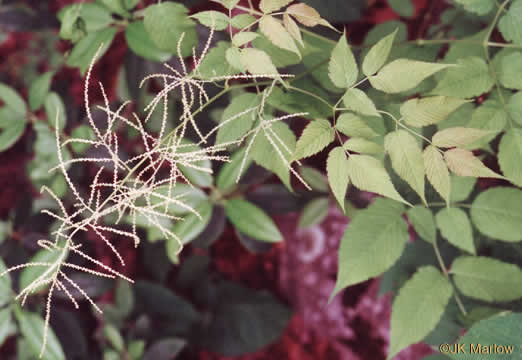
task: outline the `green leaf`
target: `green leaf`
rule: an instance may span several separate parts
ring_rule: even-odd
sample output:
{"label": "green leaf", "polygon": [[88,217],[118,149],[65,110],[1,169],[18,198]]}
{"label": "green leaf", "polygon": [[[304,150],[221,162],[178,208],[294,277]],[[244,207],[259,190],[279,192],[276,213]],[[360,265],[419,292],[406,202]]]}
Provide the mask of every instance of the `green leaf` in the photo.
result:
{"label": "green leaf", "polygon": [[62,30],[64,26],[64,21],[72,23],[76,21],[75,14],[82,19],[85,26],[85,31],[89,33],[104,29],[114,21],[110,13],[105,6],[95,3],[82,3],[80,4],[73,4],[63,7],[57,14],[58,19],[62,22]]}
{"label": "green leaf", "polygon": [[26,124],[26,117],[25,113],[20,113],[14,110],[10,107],[2,107],[0,110],[0,152],[6,150],[15,144],[22,136],[25,130]]}
{"label": "green leaf", "polygon": [[41,107],[49,91],[54,73],[53,71],[48,71],[37,78],[31,85],[29,89],[29,105],[31,110],[34,111]]}
{"label": "green leaf", "polygon": [[[37,357],[40,352],[43,344],[44,332],[44,321],[39,315],[21,310],[14,313],[18,321],[20,331],[25,339],[32,353]],[[65,360],[65,355],[59,342],[51,327],[50,329],[49,327],[47,335],[47,340],[45,350],[41,359],[46,360]]]}
{"label": "green leaf", "polygon": [[344,149],[340,147],[336,147],[330,151],[327,162],[327,170],[328,180],[333,193],[338,203],[345,212],[345,198],[349,182],[348,161]]}
{"label": "green leaf", "polygon": [[[45,269],[45,267],[37,266],[31,266],[23,269],[21,273],[19,283],[19,287],[20,291],[24,289],[41,275],[43,274],[42,269]],[[35,254],[28,262],[43,263],[53,263],[62,255],[61,252],[57,250],[51,251],[44,249],[42,249]]]}
{"label": "green leaf", "polygon": [[344,113],[339,116],[336,123],[335,128],[345,135],[352,137],[373,138],[379,135],[375,130],[371,127],[360,117],[354,114],[350,113]]}
{"label": "green leaf", "polygon": [[[271,127],[285,145],[281,145],[279,142],[274,140],[270,132],[262,130],[259,132],[252,145],[250,155],[257,164],[274,173],[278,176],[288,189],[291,189],[290,178],[290,172],[289,167],[292,160],[292,156],[295,151],[296,145],[296,140],[293,132],[286,123],[280,122],[275,122]],[[266,137],[269,136],[272,142]],[[250,143],[251,139],[247,141]]]}
{"label": "green leaf", "polygon": [[519,91],[510,98],[508,103],[506,109],[510,117],[517,123],[522,126],[522,91]]}
{"label": "green leaf", "polygon": [[404,121],[408,124],[415,127],[421,127],[439,123],[447,118],[447,117],[461,106],[468,101],[459,99],[441,96],[433,96],[435,97],[417,98],[409,100],[402,105],[400,109],[400,113],[404,117]]}
{"label": "green leaf", "polygon": [[102,57],[104,53],[108,50],[117,32],[117,28],[106,28],[104,29],[90,33],[79,41],[72,50],[66,62],[68,66],[79,68],[82,75],[84,75],[101,45],[101,49],[98,55],[98,59]]}
{"label": "green leaf", "polygon": [[134,307],[134,301],[135,303],[134,294],[130,283],[124,280],[119,279],[115,291],[115,299],[116,305],[120,313],[124,315],[124,316],[128,316],[132,311]]}
{"label": "green leaf", "polygon": [[194,18],[198,20],[201,24],[219,31],[225,30],[229,26],[230,18],[226,15],[220,12],[216,11],[203,11],[197,13],[190,16],[190,18]]}
{"label": "green leaf", "polygon": [[[12,293],[11,295],[12,291],[11,285],[12,287],[11,279],[9,273],[7,273],[1,277],[0,278],[0,308],[7,304],[8,304],[11,299]],[[0,274],[6,272],[7,268],[3,260],[0,257]]]}
{"label": "green leaf", "polygon": [[0,83],[0,99],[4,104],[5,107],[9,108],[16,113],[25,115],[27,111],[26,105],[23,99],[15,90],[8,86],[4,84]]}
{"label": "green leaf", "polygon": [[257,38],[260,34],[253,32],[246,31],[244,32],[240,32],[235,34],[232,39],[232,43],[237,47],[240,47],[252,41]]}
{"label": "green leaf", "polygon": [[280,9],[289,4],[293,1],[291,0],[261,0],[259,6],[259,7],[263,13],[268,14]]}
{"label": "green leaf", "polygon": [[493,239],[510,242],[517,242],[522,240],[522,214],[520,211],[520,206],[522,199],[522,190],[514,188],[500,187],[495,187],[482,192],[473,202],[471,210],[471,217],[474,224],[481,233]]}
{"label": "green leaf", "polygon": [[[209,222],[212,212],[212,204],[207,201],[203,201],[196,206],[195,209],[200,216],[195,215],[197,214],[191,213],[187,214],[182,220],[177,221],[172,228],[172,232],[177,235],[180,240],[185,244],[189,243],[199,235],[205,228]],[[170,238],[168,241],[172,241]]]}
{"label": "green leaf", "polygon": [[488,168],[476,157],[475,157],[471,151],[455,148],[456,149],[449,150],[444,153],[444,158],[449,169],[454,173],[459,176],[482,177],[503,179],[503,176],[499,175]]}
{"label": "green leaf", "polygon": [[128,348],[128,353],[131,359],[132,360],[138,360],[143,359],[143,356],[145,348],[145,344],[146,344],[144,340],[134,340],[129,343]]}
{"label": "green leaf", "polygon": [[424,240],[431,244],[435,244],[436,240],[437,232],[435,224],[435,219],[431,210],[425,207],[421,206],[416,206],[407,210],[407,215],[413,227],[419,236]]}
{"label": "green leaf", "polygon": [[406,223],[401,216],[404,209],[402,205],[388,199],[377,199],[367,209],[361,210],[349,224],[342,238],[339,253],[339,267],[336,285],[332,297],[346,287],[365,281],[381,274],[392,266],[400,257],[409,237]]}
{"label": "green leaf", "polygon": [[105,339],[107,339],[110,344],[113,348],[119,352],[123,351],[124,349],[125,344],[122,336],[114,325],[110,324],[106,324],[103,328],[103,335]]}
{"label": "green leaf", "polygon": [[515,44],[522,45],[522,0],[514,0],[511,5],[508,11],[501,17],[499,22],[498,27],[504,38],[509,41],[513,41]]}
{"label": "green leaf", "polygon": [[432,92],[433,94],[465,99],[478,96],[491,90],[494,84],[494,80],[492,78],[487,64],[482,58],[476,57],[466,57],[458,60],[458,66],[448,69]]}
{"label": "green leaf", "polygon": [[101,2],[110,10],[114,13],[124,17],[129,17],[130,15],[123,3],[123,0],[98,0]]}
{"label": "green leaf", "polygon": [[128,10],[130,10],[137,6],[140,0],[122,0],[124,7]]}
{"label": "green leaf", "polygon": [[426,202],[424,191],[424,163],[422,151],[416,139],[409,133],[405,130],[398,130],[386,135],[384,147],[390,156],[393,168],[401,178],[407,182],[420,197],[425,204]]}
{"label": "green leaf", "polygon": [[482,257],[462,256],[453,261],[450,272],[453,276],[457,288],[466,296],[476,299],[491,302],[516,300],[522,297],[522,272],[518,266],[500,261],[492,258]]}
{"label": "green leaf", "polygon": [[[226,190],[232,187],[236,184],[246,150],[246,148],[242,148],[233,154],[230,159],[230,163],[225,163],[221,169],[216,180],[216,184],[218,188],[222,190]],[[245,172],[249,167],[252,162],[252,157],[248,156],[243,167]]]}
{"label": "green leaf", "polygon": [[[95,135],[93,129],[88,125],[80,125],[73,129],[71,133],[71,137],[76,138],[91,140],[95,140]],[[71,143],[71,147],[74,152],[78,153],[82,153],[86,151],[90,146],[89,144],[79,143]]]}
{"label": "green leaf", "polygon": [[512,128],[503,136],[499,146],[498,159],[500,167],[504,175],[514,184],[522,188],[522,130],[520,129]]}
{"label": "green leaf", "polygon": [[277,70],[271,59],[267,53],[261,50],[256,49],[252,48],[247,48],[240,51],[240,61],[244,68],[252,74],[257,75],[270,75],[274,76],[278,74]]}
{"label": "green leaf", "polygon": [[296,145],[296,149],[294,155],[294,159],[297,160],[311,156],[319,152],[328,146],[335,138],[335,132],[329,121],[325,119],[317,119],[310,122],[305,128]]}
{"label": "green leaf", "polygon": [[345,107],[348,110],[365,115],[381,117],[376,108],[374,103],[364,92],[358,89],[354,88],[348,90],[343,97],[343,103]]}
{"label": "green leaf", "polygon": [[384,147],[379,144],[375,142],[362,138],[351,137],[343,144],[343,148],[352,152],[355,152],[363,154],[380,154],[384,153]]}
{"label": "green leaf", "polygon": [[297,54],[301,58],[301,54],[293,38],[292,37],[280,22],[273,17],[269,15],[264,15],[261,19],[259,23],[259,28],[262,33],[276,46],[282,49],[290,51]]}
{"label": "green leaf", "polygon": [[[185,165],[177,165],[181,171],[192,184],[202,188],[209,187],[213,184],[213,180],[212,173],[193,168],[189,166]],[[192,163],[192,165],[212,171],[212,164],[210,160],[200,160]],[[178,153],[182,153],[198,151],[202,149],[194,143],[192,146],[186,146],[182,148],[178,148]],[[183,145],[187,145],[192,142],[183,138],[182,143]]]}
{"label": "green leaf", "polygon": [[262,209],[247,201],[239,199],[234,199],[226,201],[225,208],[227,217],[238,230],[245,234],[258,240],[269,242],[279,242],[283,240],[283,238],[277,227],[272,220]]}
{"label": "green leaf", "polygon": [[[238,73],[238,70],[244,71],[244,69],[240,62],[240,56],[239,49],[230,46],[230,43],[225,41],[219,41],[215,47],[211,48],[200,64],[198,71],[201,75],[203,79],[209,79],[213,77],[220,77],[233,75]],[[233,56],[234,63],[230,60],[231,53]],[[226,57],[227,61],[222,60]]]}
{"label": "green leaf", "polygon": [[451,193],[450,198],[453,203],[462,201],[467,200],[473,190],[476,183],[478,179],[471,177],[462,177],[453,175],[449,178],[451,178]]}
{"label": "green leaf", "polygon": [[313,27],[318,25],[322,25],[328,27],[336,32],[338,30],[335,28],[325,20],[321,18],[319,12],[309,5],[302,3],[290,5],[286,11],[286,14],[290,14],[295,17],[297,21],[304,25],[308,27]]}
{"label": "green leaf", "polygon": [[13,335],[13,328],[15,328],[14,322],[13,322],[11,314],[11,308],[7,307],[0,310],[0,346],[2,346],[7,338],[11,335]]}
{"label": "green leaf", "polygon": [[172,55],[170,53],[160,49],[154,44],[146,29],[143,21],[134,21],[127,25],[125,32],[125,38],[130,49],[136,54],[146,59],[160,62],[164,62],[170,59]]}
{"label": "green leaf", "polygon": [[283,14],[283,24],[286,30],[291,36],[291,37],[299,43],[302,47],[306,46],[303,40],[302,34],[300,29],[297,23],[292,19],[288,13]]}
{"label": "green leaf", "polygon": [[434,146],[446,148],[457,147],[464,147],[482,138],[487,135],[491,135],[491,131],[484,130],[472,128],[458,127],[450,128],[438,131],[433,137],[432,142]]}
{"label": "green leaf", "polygon": [[354,84],[358,76],[358,68],[353,54],[347,41],[345,32],[337,43],[332,52],[329,64],[329,77],[336,86],[340,88],[348,88]]}
{"label": "green leaf", "polygon": [[375,89],[388,93],[398,93],[412,89],[419,85],[423,80],[436,73],[454,65],[444,64],[440,64],[404,59],[398,59],[386,65],[375,75],[369,77],[369,81]]}
{"label": "green leaf", "polygon": [[56,125],[56,120],[58,120],[58,130],[64,130],[66,123],[66,111],[65,106],[61,98],[58,94],[54,92],[47,93],[44,103],[44,107],[49,125],[54,129]]}
{"label": "green leaf", "polygon": [[[227,357],[235,357],[256,352],[276,342],[287,327],[292,315],[291,309],[279,302],[277,298],[266,291],[255,291],[227,281],[221,281],[216,288],[216,300],[212,300],[212,309],[210,314],[212,321],[200,327],[196,341],[199,348],[203,348]],[[152,357],[144,360],[158,360]]]}
{"label": "green leaf", "polygon": [[362,66],[362,70],[365,75],[368,76],[374,75],[386,62],[388,58],[390,53],[396,36],[398,31],[398,28],[390,34],[382,38],[377,44],[373,45],[365,57]]}
{"label": "green leaf", "polygon": [[467,214],[461,208],[444,208],[435,215],[437,226],[440,230],[443,237],[449,242],[460,249],[468,252],[472,254],[476,254],[473,238],[471,223]]}
{"label": "green leaf", "polygon": [[310,187],[314,190],[321,192],[329,192],[328,182],[324,175],[319,171],[311,167],[306,166],[302,166],[299,170],[301,176]]}
{"label": "green leaf", "polygon": [[489,133],[470,143],[465,147],[470,150],[477,149],[485,146],[495,138],[499,132],[503,130],[507,124],[508,116],[504,105],[497,101],[493,100],[487,100],[480,106],[473,111],[472,118],[465,126],[469,128],[473,128],[480,129],[484,131],[489,131]]}
{"label": "green leaf", "polygon": [[388,0],[390,7],[398,14],[403,17],[410,17],[414,15],[415,8],[414,7],[411,1],[412,0]]}
{"label": "green leaf", "polygon": [[[229,105],[225,109],[222,116],[221,124],[225,124],[219,128],[216,140],[216,144],[222,144],[235,141],[244,136],[252,127],[257,117],[257,108],[260,104],[261,100],[259,96],[253,93],[246,93],[233,97]],[[243,115],[239,116],[237,115],[244,113]]]}
{"label": "green leaf", "polygon": [[[233,27],[239,29],[243,29],[249,26],[258,20],[253,16],[249,14],[244,13],[235,16],[231,19],[231,23]],[[231,0],[234,1],[236,0]]]}
{"label": "green leaf", "polygon": [[315,225],[319,224],[327,217],[328,213],[329,205],[329,201],[328,197],[319,197],[307,203],[303,209],[298,222],[298,228],[304,228],[311,227]]}
{"label": "green leaf", "polygon": [[489,13],[494,8],[495,4],[494,0],[456,0],[456,2],[464,7],[467,11],[472,12],[479,15],[485,15]]}
{"label": "green leaf", "polygon": [[196,46],[198,41],[198,36],[194,21],[187,16],[188,10],[184,5],[178,3],[168,2],[151,5],[145,9],[144,20],[145,27],[150,37],[158,48],[173,53],[177,53],[178,42],[184,32],[183,41],[181,45],[181,54],[183,57],[192,55],[192,48]]}
{"label": "green leaf", "polygon": [[365,155],[351,155],[348,160],[347,164],[350,181],[359,189],[365,191],[373,192],[381,195],[401,202],[405,204],[410,205],[407,201],[403,199],[394,187],[389,176],[381,162],[375,158]]}
{"label": "green leaf", "polygon": [[424,339],[435,327],[439,322],[443,314],[453,292],[451,284],[434,266],[426,266],[419,269],[413,276],[400,290],[393,303],[391,319],[391,332],[390,347],[388,359],[392,358],[401,350]]}
{"label": "green leaf", "polygon": [[500,83],[505,87],[511,89],[522,90],[522,81],[520,75],[522,71],[522,52],[514,52],[502,57],[501,62],[501,70],[498,75]]}
{"label": "green leaf", "polygon": [[[280,68],[298,64],[302,61],[301,57],[297,54],[293,52],[283,49],[275,45],[265,36],[260,36],[253,40],[252,45],[255,49],[260,49],[266,53],[269,57],[276,68]],[[303,55],[306,55],[310,49],[304,48],[303,51]]]}

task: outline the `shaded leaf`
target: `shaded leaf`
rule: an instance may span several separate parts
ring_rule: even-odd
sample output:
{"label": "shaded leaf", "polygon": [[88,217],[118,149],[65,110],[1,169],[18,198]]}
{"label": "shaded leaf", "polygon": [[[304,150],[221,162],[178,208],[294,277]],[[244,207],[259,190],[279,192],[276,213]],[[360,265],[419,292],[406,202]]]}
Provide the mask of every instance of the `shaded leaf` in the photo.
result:
{"label": "shaded leaf", "polygon": [[39,109],[42,105],[49,91],[51,84],[52,78],[55,72],[48,71],[37,78],[31,85],[29,89],[29,94],[28,98],[29,102],[29,106],[32,111]]}
{"label": "shaded leaf", "polygon": [[[44,332],[44,320],[39,315],[20,310],[15,313],[18,322],[20,331],[27,343],[32,353],[36,356],[40,353],[43,344]],[[41,359],[48,360],[65,360],[65,355],[59,342],[51,328],[48,329],[46,346]]]}
{"label": "shaded leaf", "polygon": [[164,62],[171,58],[171,54],[168,52],[160,49],[155,45],[145,27],[143,21],[135,21],[126,26],[125,33],[127,44],[132,51],[138,55],[149,60]]}
{"label": "shaded leaf", "polygon": [[487,190],[478,195],[472,204],[471,211],[471,216],[473,223],[481,233],[493,239],[510,242],[517,242],[522,240],[522,214],[520,211],[520,206],[522,199],[522,190],[514,188],[500,187],[496,187]]}
{"label": "shaded leaf", "polygon": [[511,5],[509,9],[500,19],[498,26],[498,28],[506,40],[511,41],[519,45],[522,45],[522,22],[521,18],[522,10],[522,0],[514,0]]}
{"label": "shaded leaf", "polygon": [[451,273],[458,289],[465,295],[475,299],[491,302],[516,300],[522,297],[522,272],[518,266],[487,257],[481,257],[463,256],[456,259],[451,266]]}
{"label": "shaded leaf", "polygon": [[514,184],[522,188],[522,130],[514,128],[507,131],[503,136],[499,146],[498,159],[500,167],[504,175]]}
{"label": "shaded leaf", "polygon": [[425,207],[421,206],[416,206],[407,210],[407,215],[413,227],[419,236],[424,240],[434,245],[436,241],[437,231],[435,224],[435,219],[431,210]]}
{"label": "shaded leaf", "polygon": [[306,206],[302,210],[298,223],[298,228],[304,228],[313,226],[321,223],[325,219],[328,214],[329,205],[329,201],[328,197],[319,197],[307,203]]}
{"label": "shaded leaf", "polygon": [[0,83],[0,99],[4,104],[4,106],[9,108],[18,114],[25,114],[27,110],[25,102],[21,96],[12,88],[4,84]]}
{"label": "shaded leaf", "polygon": [[268,242],[279,242],[283,240],[283,238],[277,227],[272,220],[262,209],[247,201],[239,199],[233,199],[227,201],[225,205],[225,209],[227,217],[238,230],[256,239]]}
{"label": "shaded leaf", "polygon": [[[46,113],[49,124],[53,129],[56,125],[56,120],[58,120],[58,126],[59,130],[64,130],[66,123],[66,110],[63,101],[59,95],[55,92],[51,92],[46,96],[44,104],[44,108]],[[71,145],[78,145],[78,143]],[[84,143],[80,145],[85,145]]]}
{"label": "shaded leaf", "polygon": [[394,301],[392,308],[390,349],[388,358],[391,359],[401,350],[412,344],[419,342],[431,332],[439,322],[443,314],[453,292],[452,286],[448,279],[441,274],[434,266],[426,266],[419,269],[413,276],[400,290]]}
{"label": "shaded leaf", "polygon": [[[238,96],[233,97],[229,105],[225,109],[223,113],[221,123],[227,123],[219,128],[216,140],[216,144],[222,144],[235,141],[244,136],[252,127],[257,117],[257,108],[261,101],[260,97],[252,93],[245,93]],[[238,115],[247,111],[248,112],[238,117]]]}
{"label": "shaded leaf", "polygon": [[164,2],[157,4],[150,5],[145,9],[144,20],[145,28],[154,43],[159,49],[167,51],[171,53],[176,53],[179,39],[184,34],[183,41],[180,48],[182,57],[192,55],[192,48],[197,45],[198,37],[195,26],[195,22],[188,17],[188,9],[183,5],[179,3],[169,2]]}
{"label": "shaded leaf", "polygon": [[306,166],[302,166],[299,170],[300,174],[307,184],[314,190],[322,192],[328,192],[329,190],[327,179],[325,177],[321,172],[311,167]]}
{"label": "shaded leaf", "polygon": [[441,231],[442,236],[452,244],[460,249],[468,252],[472,254],[476,254],[473,238],[471,223],[467,214],[462,209],[456,208],[444,208],[438,212],[435,218],[438,227]]}
{"label": "shaded leaf", "polygon": [[402,219],[401,214],[404,210],[404,206],[388,199],[378,199],[366,209],[361,210],[349,224],[342,238],[339,253],[339,267],[336,285],[332,297],[348,286],[362,282],[379,275],[391,267],[399,258],[408,240],[407,223]]}
{"label": "shaded leaf", "polygon": [[106,28],[104,29],[90,33],[80,40],[73,48],[67,59],[67,65],[70,66],[79,68],[82,75],[86,72],[96,53],[99,48],[98,59],[101,58],[110,46],[117,32],[117,28]]}

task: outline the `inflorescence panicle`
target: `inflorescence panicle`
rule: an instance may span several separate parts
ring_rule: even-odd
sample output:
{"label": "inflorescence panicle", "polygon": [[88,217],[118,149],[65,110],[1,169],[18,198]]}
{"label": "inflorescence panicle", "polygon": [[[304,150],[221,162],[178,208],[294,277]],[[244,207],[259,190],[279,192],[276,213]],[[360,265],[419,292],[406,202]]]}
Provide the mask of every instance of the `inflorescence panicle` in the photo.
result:
{"label": "inflorescence panicle", "polygon": [[[130,278],[86,254],[77,240],[79,233],[92,232],[107,245],[122,266],[126,263],[109,235],[131,239],[137,247],[140,241],[136,229],[137,218],[145,219],[149,225],[157,228],[165,238],[174,239],[179,245],[178,253],[183,249],[183,241],[165,225],[165,221],[184,221],[180,217],[172,215],[168,210],[173,206],[180,207],[201,218],[199,213],[184,201],[185,194],[173,196],[175,186],[180,182],[194,186],[182,172],[181,167],[212,173],[212,169],[200,165],[201,161],[212,161],[229,162],[225,150],[231,146],[248,142],[237,181],[243,172],[249,152],[257,136],[265,136],[290,171],[307,187],[306,183],[294,169],[285,154],[292,155],[289,148],[272,128],[273,123],[296,117],[306,116],[307,112],[265,119],[265,104],[277,81],[293,75],[271,74],[257,75],[245,74],[204,78],[198,70],[211,46],[213,34],[212,29],[201,54],[198,58],[194,49],[192,58],[193,68],[190,72],[181,55],[182,36],[178,42],[178,56],[182,66],[181,72],[165,64],[170,73],[148,75],[141,81],[140,86],[153,79],[161,81],[163,87],[144,109],[146,117],[142,120],[135,112],[131,117],[125,117],[125,108],[130,102],[124,102],[116,111],[112,111],[103,84],[98,84],[103,97],[103,104],[96,107],[107,116],[106,129],[100,129],[92,116],[89,89],[92,71],[100,50],[96,53],[87,71],[84,92],[84,103],[88,122],[94,133],[94,139],[70,138],[62,141],[56,124],[55,133],[57,146],[58,164],[50,171],[61,171],[73,197],[73,203],[68,206],[50,189],[44,186],[41,191],[47,193],[57,202],[59,211],[41,210],[59,222],[59,227],[51,233],[53,240],[39,240],[38,245],[44,250],[54,254],[50,262],[30,262],[9,268],[0,275],[29,267],[43,268],[41,274],[21,290],[15,299],[22,299],[22,306],[29,295],[44,287],[48,287],[46,303],[44,336],[40,356],[44,353],[47,341],[53,292],[63,291],[76,309],[80,305],[71,293],[71,288],[83,296],[97,311],[102,312],[94,301],[70,276],[69,271],[83,272],[95,276],[110,278],[120,278],[129,282],[134,282]],[[262,93],[260,105],[250,108],[222,121],[206,134],[199,129],[195,115],[211,100],[205,88],[220,81],[241,80],[256,80],[261,78],[274,80]],[[257,125],[238,140],[209,145],[210,137],[225,126],[247,114],[259,117]],[[140,154],[124,159],[120,155],[118,133],[118,125],[130,127],[138,132],[144,149]],[[80,189],[69,175],[68,170],[71,164],[94,164],[98,169],[90,184],[87,195]],[[182,110],[177,127],[167,135],[168,97],[172,90],[180,90]],[[99,157],[82,156],[72,159],[64,159],[62,148],[75,143],[86,144],[91,147],[103,149],[106,155]],[[161,125],[158,134],[148,132],[144,127],[158,106],[162,106]],[[196,143],[190,143],[185,140],[188,127],[193,128],[199,138]],[[84,265],[78,265],[67,261],[70,254],[82,259]],[[126,215],[132,221],[130,228],[118,225]],[[117,220],[109,226],[103,220],[113,214]],[[110,170],[110,177],[103,176]],[[167,168],[167,174],[159,170]]]}

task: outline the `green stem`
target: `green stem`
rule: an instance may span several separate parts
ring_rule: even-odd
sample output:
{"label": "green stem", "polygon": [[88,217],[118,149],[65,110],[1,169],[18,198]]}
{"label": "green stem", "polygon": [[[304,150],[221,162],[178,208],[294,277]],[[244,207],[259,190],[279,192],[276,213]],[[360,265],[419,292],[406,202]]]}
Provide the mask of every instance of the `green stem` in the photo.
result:
{"label": "green stem", "polygon": [[451,280],[450,275],[449,277],[449,272],[444,262],[439,249],[435,240],[434,244],[433,242],[433,247],[440,267],[444,275],[452,285],[455,299],[458,306],[463,315],[467,315],[467,312],[458,294],[456,287]]}

